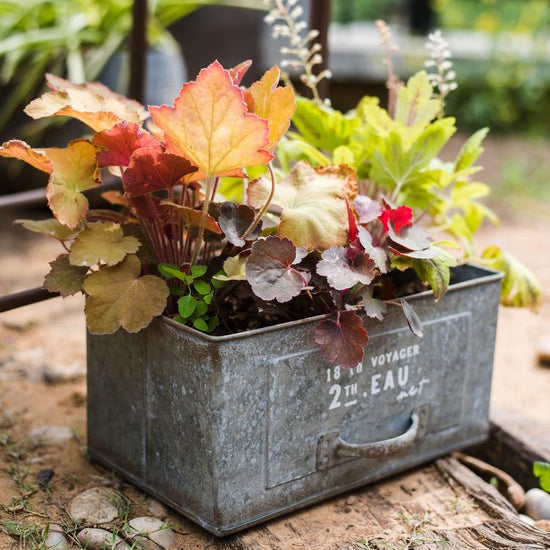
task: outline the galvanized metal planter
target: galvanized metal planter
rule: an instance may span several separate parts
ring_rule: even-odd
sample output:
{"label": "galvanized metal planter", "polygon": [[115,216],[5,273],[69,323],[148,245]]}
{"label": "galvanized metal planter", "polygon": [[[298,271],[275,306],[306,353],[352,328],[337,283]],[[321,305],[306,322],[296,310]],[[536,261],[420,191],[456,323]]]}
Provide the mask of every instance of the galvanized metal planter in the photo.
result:
{"label": "galvanized metal planter", "polygon": [[455,282],[441,303],[436,304],[430,291],[409,298],[425,324],[422,340],[411,334],[397,308],[382,323],[367,321],[371,338],[363,362],[352,370],[329,366],[322,358],[312,336],[318,317],[230,336],[210,337],[162,317],[142,333],[131,335],[121,331],[111,336],[88,337],[88,447],[91,458],[113,469],[216,535],[225,535],[418,464],[449,451],[481,441],[487,436],[490,386],[501,274],[471,266],[455,269]]}

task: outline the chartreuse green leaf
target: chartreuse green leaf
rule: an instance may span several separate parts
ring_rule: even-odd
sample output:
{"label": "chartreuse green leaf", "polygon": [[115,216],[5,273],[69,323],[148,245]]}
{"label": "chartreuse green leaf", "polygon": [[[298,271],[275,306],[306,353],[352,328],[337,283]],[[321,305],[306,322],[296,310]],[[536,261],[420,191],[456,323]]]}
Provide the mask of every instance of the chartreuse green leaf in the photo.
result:
{"label": "chartreuse green leaf", "polygon": [[113,266],[122,261],[127,255],[136,253],[141,244],[137,238],[130,236],[124,236],[122,228],[119,224],[110,222],[97,222],[90,225],[80,233],[72,245],[69,257],[71,264],[77,266],[90,266],[98,264],[104,264],[108,266]]}
{"label": "chartreuse green leaf", "polygon": [[439,254],[433,258],[425,259],[414,259],[412,265],[421,281],[428,283],[434,293],[436,300],[439,300],[445,294],[450,282],[450,268],[456,266],[456,259],[451,255],[440,249],[438,249]]}
{"label": "chartreuse green leaf", "polygon": [[336,148],[333,153],[332,160],[333,165],[340,165],[344,164],[353,167],[355,164],[355,156],[353,152],[349,147],[343,145]]}
{"label": "chartreuse green leaf", "polygon": [[342,145],[346,145],[354,128],[358,122],[354,112],[345,115],[339,111],[325,105],[321,105],[309,99],[298,97],[296,101],[297,106],[292,122],[309,144],[318,149],[328,151],[332,151]]}
{"label": "chartreuse green leaf", "polygon": [[[460,172],[472,168],[474,164],[484,150],[481,144],[485,138],[489,130],[488,128],[482,128],[471,136],[462,147],[456,159],[455,158],[454,168],[455,172]],[[472,170],[477,172],[477,169]],[[473,173],[470,170],[469,173]]]}
{"label": "chartreuse green leaf", "polygon": [[395,120],[405,126],[410,127],[423,128],[438,115],[441,104],[439,99],[432,99],[433,89],[429,82],[426,71],[420,71],[411,77],[408,81],[406,85],[401,87],[398,93],[395,111]]}
{"label": "chartreuse green leaf", "polygon": [[54,217],[50,219],[42,220],[38,221],[34,220],[20,219],[14,221],[15,224],[20,224],[26,229],[34,232],[52,236],[61,241],[69,240],[75,237],[79,231],[70,228],[58,222]]}
{"label": "chartreuse green leaf", "polygon": [[96,271],[86,277],[83,287],[88,296],[85,308],[87,326],[92,334],[109,334],[115,332],[120,326],[129,332],[137,332],[147,326],[155,316],[160,315],[164,310],[169,292],[167,285],[161,278],[151,275],[141,276],[141,264],[136,255],[130,255],[117,265],[113,266],[102,266]]}
{"label": "chartreuse green leaf", "polygon": [[528,307],[535,310],[540,306],[542,298],[540,285],[533,273],[511,255],[503,251],[497,246],[493,245],[485,249],[481,256],[483,264],[494,269],[504,272],[504,277],[502,282],[501,297],[501,303],[506,306],[521,307]]}
{"label": "chartreuse green leaf", "polygon": [[62,255],[52,262],[50,262],[51,270],[45,277],[43,287],[52,292],[59,292],[64,297],[72,295],[82,290],[88,267],[72,266],[69,261],[68,255]]}
{"label": "chartreuse green leaf", "polygon": [[541,488],[549,493],[550,493],[550,463],[538,461],[533,464],[533,472],[535,476],[539,478]]}
{"label": "chartreuse green leaf", "polygon": [[207,270],[208,270],[207,266],[203,265],[195,265],[191,266],[191,276],[193,279],[201,277],[206,274]]}

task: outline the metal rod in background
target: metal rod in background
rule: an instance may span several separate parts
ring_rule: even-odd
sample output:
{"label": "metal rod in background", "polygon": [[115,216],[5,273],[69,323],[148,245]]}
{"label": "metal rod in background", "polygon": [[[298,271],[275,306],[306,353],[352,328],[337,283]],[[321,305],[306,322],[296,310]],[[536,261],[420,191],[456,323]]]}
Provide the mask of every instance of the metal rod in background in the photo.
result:
{"label": "metal rod in background", "polygon": [[132,31],[130,38],[130,78],[128,90],[128,96],[142,104],[144,100],[144,94],[146,74],[147,36],[148,4],[147,0],[134,0],[132,13],[133,17]]}
{"label": "metal rod in background", "polygon": [[52,293],[42,288],[39,287],[30,289],[4,296],[0,297],[0,313],[28,305],[59,296],[59,293]]}
{"label": "metal rod in background", "polygon": [[[329,51],[328,46],[328,32],[331,20],[331,8],[332,0],[311,0],[310,9],[309,29],[318,29],[319,35],[315,41],[321,45],[321,51],[323,58],[323,63],[318,65],[314,69],[314,73],[318,74],[322,71],[328,68]],[[328,98],[329,92],[329,80],[323,79],[318,85],[318,90],[322,99]]]}

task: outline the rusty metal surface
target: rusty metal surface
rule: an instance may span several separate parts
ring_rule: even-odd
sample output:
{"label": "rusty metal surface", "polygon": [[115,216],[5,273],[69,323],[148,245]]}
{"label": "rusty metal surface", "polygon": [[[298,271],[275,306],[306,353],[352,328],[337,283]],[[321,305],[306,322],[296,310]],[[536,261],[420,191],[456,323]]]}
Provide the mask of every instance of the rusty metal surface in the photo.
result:
{"label": "rusty metal surface", "polygon": [[[414,466],[449,451],[483,440],[487,436],[490,386],[501,274],[465,265],[454,272],[457,280],[440,303],[436,303],[429,291],[410,298],[424,323],[424,339],[411,334],[399,309],[390,312],[383,324],[366,320],[371,337],[363,362],[352,370],[328,366],[312,339],[316,321],[307,320],[220,338],[204,335],[165,319],[158,319],[143,333],[132,335],[120,332],[110,336],[88,337],[88,399],[89,453],[92,458],[116,470],[141,487],[217,535],[228,534],[292,510]],[[411,417],[422,410],[421,430],[408,445],[396,445],[388,456],[365,458],[334,456],[330,468],[317,468],[318,441],[326,434],[338,433],[341,440],[358,447],[396,438],[411,431]]]}

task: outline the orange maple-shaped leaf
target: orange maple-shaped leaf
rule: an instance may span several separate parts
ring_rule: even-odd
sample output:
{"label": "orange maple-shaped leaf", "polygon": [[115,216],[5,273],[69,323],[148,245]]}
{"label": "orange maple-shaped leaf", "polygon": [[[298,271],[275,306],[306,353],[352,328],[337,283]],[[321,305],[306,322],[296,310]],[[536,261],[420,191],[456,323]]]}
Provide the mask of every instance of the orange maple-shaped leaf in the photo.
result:
{"label": "orange maple-shaped leaf", "polygon": [[296,109],[295,95],[291,87],[278,87],[280,75],[280,71],[278,67],[274,66],[264,74],[260,81],[253,83],[246,92],[246,99],[249,111],[253,112],[262,118],[267,119],[269,127],[269,150],[273,150],[281,138],[286,132],[290,125],[290,121]]}
{"label": "orange maple-shaped leaf", "polygon": [[150,107],[150,113],[156,124],[164,133],[169,153],[184,156],[199,168],[199,173],[193,175],[194,179],[216,176],[232,176],[243,177],[242,167],[268,163],[274,157],[266,150],[269,144],[269,131],[267,121],[259,118],[254,114],[248,113],[242,90],[234,84],[230,74],[216,61],[201,71],[195,81],[184,84],[173,106]]}
{"label": "orange maple-shaped leaf", "polygon": [[125,121],[139,123],[146,118],[147,113],[143,106],[116,93],[99,83],[74,84],[61,78],[48,75],[47,77],[49,86],[53,91],[44,94],[27,105],[25,111],[30,117],[37,119],[52,116],[68,116],[80,120],[97,132],[108,129],[120,122]]}
{"label": "orange maple-shaped leaf", "polygon": [[13,158],[27,162],[30,165],[44,172],[51,173],[52,167],[47,157],[42,149],[32,149],[26,142],[19,140],[11,140],[4,143],[0,148],[0,156],[8,158]]}
{"label": "orange maple-shaped leaf", "polygon": [[74,140],[65,149],[51,148],[45,149],[44,151],[53,168],[46,191],[49,206],[59,222],[71,228],[75,228],[88,210],[88,201],[82,192],[99,184],[99,171],[96,160],[96,149],[93,144],[86,140]]}

